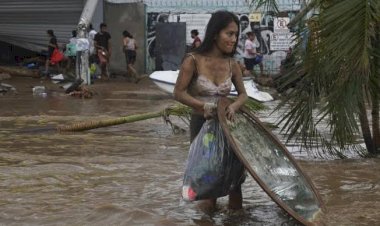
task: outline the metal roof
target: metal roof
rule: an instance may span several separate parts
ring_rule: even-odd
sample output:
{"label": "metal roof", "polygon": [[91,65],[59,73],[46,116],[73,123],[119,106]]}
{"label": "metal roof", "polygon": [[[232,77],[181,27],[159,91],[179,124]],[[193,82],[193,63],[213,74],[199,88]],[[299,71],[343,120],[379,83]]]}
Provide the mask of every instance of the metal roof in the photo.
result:
{"label": "metal roof", "polygon": [[65,44],[71,36],[71,31],[75,29],[77,25],[84,6],[84,1],[80,0],[16,0],[12,1],[6,0],[0,0],[0,40],[9,43],[17,45],[37,52],[47,48],[48,38],[45,30],[52,29],[57,37],[59,44]]}

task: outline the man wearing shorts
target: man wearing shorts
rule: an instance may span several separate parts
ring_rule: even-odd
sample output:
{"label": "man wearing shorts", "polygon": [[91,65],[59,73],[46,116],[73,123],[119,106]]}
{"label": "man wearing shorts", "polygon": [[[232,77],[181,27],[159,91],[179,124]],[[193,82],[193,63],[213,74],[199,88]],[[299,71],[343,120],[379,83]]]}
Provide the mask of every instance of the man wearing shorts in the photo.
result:
{"label": "man wearing shorts", "polygon": [[107,26],[105,23],[101,23],[100,26],[100,31],[95,35],[94,40],[94,47],[96,48],[96,52],[98,56],[98,60],[101,68],[101,74],[102,78],[104,78],[109,79],[109,75],[107,69],[111,55],[111,44],[110,39],[111,41],[111,36],[107,31]]}
{"label": "man wearing shorts", "polygon": [[260,67],[260,75],[263,76],[263,62],[262,64],[263,57],[261,54],[257,53],[257,49],[256,51],[257,46],[255,43],[255,34],[252,32],[250,31],[246,33],[246,34],[248,38],[247,39],[245,42],[244,55],[244,63],[247,70],[252,71],[254,67],[254,66],[258,64]]}

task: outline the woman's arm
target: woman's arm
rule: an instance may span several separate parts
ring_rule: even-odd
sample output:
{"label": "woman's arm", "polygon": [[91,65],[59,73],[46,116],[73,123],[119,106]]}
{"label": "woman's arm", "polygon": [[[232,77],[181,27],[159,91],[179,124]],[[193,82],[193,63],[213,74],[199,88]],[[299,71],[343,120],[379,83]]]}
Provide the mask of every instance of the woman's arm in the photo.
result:
{"label": "woman's arm", "polygon": [[109,58],[112,54],[111,38],[109,39],[108,40],[108,56]]}
{"label": "woman's arm", "polygon": [[238,93],[238,97],[237,98],[233,103],[229,105],[226,111],[227,115],[228,120],[232,120],[236,111],[238,111],[240,107],[244,104],[248,97],[246,92],[242,78],[242,73],[240,67],[236,61],[233,61],[232,66],[232,81]]}
{"label": "woman's arm", "polygon": [[201,44],[201,40],[200,42],[199,40],[194,43],[195,48],[198,48]]}
{"label": "woman's arm", "polygon": [[57,39],[53,37],[53,38],[50,39],[48,46],[56,48],[58,48],[58,44]]}
{"label": "woman's arm", "polygon": [[203,110],[204,104],[202,101],[198,100],[190,95],[187,91],[194,75],[195,69],[195,63],[194,59],[190,56],[189,56],[187,57],[186,57],[181,66],[174,90],[174,98],[181,103],[191,107],[194,109],[198,112],[203,113]]}

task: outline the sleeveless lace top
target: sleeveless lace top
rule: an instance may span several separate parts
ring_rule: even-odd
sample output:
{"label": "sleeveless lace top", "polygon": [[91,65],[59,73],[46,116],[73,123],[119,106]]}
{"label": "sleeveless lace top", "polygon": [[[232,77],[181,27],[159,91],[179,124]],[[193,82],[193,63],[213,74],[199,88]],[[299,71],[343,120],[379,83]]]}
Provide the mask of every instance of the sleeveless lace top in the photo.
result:
{"label": "sleeveless lace top", "polygon": [[230,93],[232,84],[232,82],[231,60],[229,61],[230,69],[230,75],[225,81],[220,84],[216,84],[205,76],[201,74],[198,74],[198,71],[195,57],[191,54],[188,54],[193,58],[197,75],[190,85],[190,90],[191,94],[203,100],[207,100],[211,101],[216,99],[221,96],[226,96]]}
{"label": "sleeveless lace top", "polygon": [[133,50],[134,52],[135,48],[135,40],[132,38],[128,38],[128,40],[129,40],[127,45],[126,48],[128,50]]}

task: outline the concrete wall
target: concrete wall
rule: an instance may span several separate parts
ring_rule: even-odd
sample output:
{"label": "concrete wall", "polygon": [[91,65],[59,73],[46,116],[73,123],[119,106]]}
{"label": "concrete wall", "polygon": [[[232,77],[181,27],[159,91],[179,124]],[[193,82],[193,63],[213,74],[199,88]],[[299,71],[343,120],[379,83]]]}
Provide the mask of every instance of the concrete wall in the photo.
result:
{"label": "concrete wall", "polygon": [[186,51],[186,23],[158,23],[156,26],[156,42],[155,47],[156,55],[155,70],[175,70],[179,69]]}
{"label": "concrete wall", "polygon": [[124,52],[122,50],[122,37],[123,39],[122,32],[127,29],[134,37],[136,41],[138,46],[137,53],[137,58],[135,66],[136,70],[140,73],[145,73],[145,55],[144,57],[145,49],[145,5],[141,3],[130,3],[118,4],[106,2],[104,6],[104,19],[111,37],[112,54],[110,64],[110,71],[126,71],[126,64]]}
{"label": "concrete wall", "polygon": [[93,16],[91,22],[93,26],[93,28],[97,31],[99,31],[100,27],[99,29],[100,24],[104,21],[104,15],[103,11],[104,1],[102,0],[98,0],[98,3]]}
{"label": "concrete wall", "polygon": [[[147,12],[160,12],[183,13],[208,13],[213,12],[219,10],[226,10],[231,11],[235,13],[248,13],[256,10],[256,5],[249,6],[253,0],[108,0],[106,1],[117,3],[124,3],[141,2],[147,5]],[[303,1],[299,0],[276,0],[278,5],[279,11],[295,11],[300,10]],[[266,11],[263,7],[258,11]],[[311,0],[306,0],[307,3]],[[257,3],[259,1],[253,1]]]}

